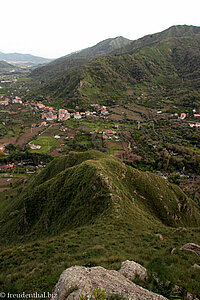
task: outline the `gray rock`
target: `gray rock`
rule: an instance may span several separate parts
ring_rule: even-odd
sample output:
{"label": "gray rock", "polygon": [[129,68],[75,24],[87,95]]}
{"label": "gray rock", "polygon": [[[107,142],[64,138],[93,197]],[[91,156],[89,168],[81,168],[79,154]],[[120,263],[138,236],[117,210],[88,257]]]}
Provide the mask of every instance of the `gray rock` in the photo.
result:
{"label": "gray rock", "polygon": [[154,234],[159,238],[161,239],[159,240],[163,240],[163,238],[162,234]]}
{"label": "gray rock", "polygon": [[80,295],[84,295],[91,296],[93,291],[100,289],[105,290],[106,294],[122,294],[130,299],[139,300],[166,300],[166,298],[162,296],[149,291],[140,287],[135,284],[118,272],[113,270],[107,270],[102,267],[96,267],[88,268],[80,266],[74,266],[67,269],[62,273],[58,282],[55,287],[52,300],[61,300],[65,299],[72,300],[79,300]]}
{"label": "gray rock", "polygon": [[187,231],[187,229],[183,227],[180,227],[176,229],[172,232],[175,233],[183,233]]}
{"label": "gray rock", "polygon": [[186,244],[179,249],[182,250],[186,250],[194,252],[197,256],[200,256],[200,246],[196,244],[192,243],[188,243]]}
{"label": "gray rock", "polygon": [[133,261],[125,260],[127,261],[122,262],[121,267],[119,271],[120,275],[121,274],[130,280],[134,280],[135,276],[137,275],[139,276],[141,280],[145,280],[147,276],[147,272],[146,268],[145,268],[139,264]]}

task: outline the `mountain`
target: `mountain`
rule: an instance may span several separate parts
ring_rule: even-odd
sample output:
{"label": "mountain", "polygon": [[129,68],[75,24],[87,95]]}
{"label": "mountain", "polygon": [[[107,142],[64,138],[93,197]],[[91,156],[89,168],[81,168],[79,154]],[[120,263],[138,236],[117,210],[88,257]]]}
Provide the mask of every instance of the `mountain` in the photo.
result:
{"label": "mountain", "polygon": [[[188,255],[178,249],[188,241],[197,243],[199,239],[200,212],[198,206],[182,192],[178,186],[171,184],[163,178],[149,172],[142,172],[124,164],[119,160],[111,156],[95,151],[89,151],[81,153],[72,152],[67,155],[53,160],[46,168],[36,175],[31,176],[28,182],[13,190],[13,194],[2,196],[0,213],[1,235],[1,243],[0,260],[2,266],[0,280],[1,288],[6,293],[10,292],[21,293],[22,289],[26,293],[52,291],[62,271],[73,265],[83,265],[88,267],[101,265],[110,269],[118,269],[122,261],[127,259],[135,261],[145,266],[148,270],[148,281],[144,282],[144,286],[169,298],[178,295],[181,300],[182,294],[188,291],[199,297],[199,271],[192,268],[198,259],[195,254]],[[175,285],[180,287],[178,291],[174,289]],[[179,226],[185,227],[181,233]],[[170,253],[175,247],[177,252]]]}
{"label": "mountain", "polygon": [[[192,26],[173,26],[165,31],[131,42],[117,50],[113,51],[108,54],[96,57],[88,55],[87,59],[79,54],[74,54],[73,58],[63,58],[48,65],[43,68],[36,69],[32,74],[33,78],[38,78],[45,80],[40,92],[53,97],[64,99],[66,106],[72,107],[77,104],[84,109],[91,103],[98,103],[110,105],[132,102],[152,107],[161,106],[160,101],[170,100],[173,103],[184,106],[186,102],[198,102],[199,97],[200,69],[200,28]],[[93,53],[91,49],[83,53]],[[77,60],[75,56],[78,55]]]}
{"label": "mountain", "polygon": [[94,46],[87,48],[77,52],[72,53],[60,59],[72,58],[85,57],[91,56],[104,55],[109,53],[120,48],[130,44],[131,42],[130,40],[125,38],[121,36],[114,38],[110,38],[105,40],[98,43]]}
{"label": "mountain", "polygon": [[4,60],[4,61],[12,63],[25,64],[42,64],[47,63],[51,61],[51,59],[44,58],[36,56],[31,55],[29,54],[11,53],[4,53],[0,52],[0,60]]}
{"label": "mountain", "polygon": [[172,26],[164,31],[153,34],[150,34],[138,39],[138,40],[131,41],[129,45],[124,45],[126,46],[122,47],[114,52],[116,54],[124,54],[126,53],[131,54],[136,51],[136,50],[148,45],[168,39],[173,38],[191,37],[195,37],[200,34],[200,27],[195,26],[181,25],[175,25],[177,26]]}
{"label": "mountain", "polygon": [[107,39],[99,43],[94,46],[75,52],[55,60],[49,64],[40,68],[36,69],[31,73],[34,78],[38,78],[44,80],[58,76],[62,75],[63,73],[69,69],[82,66],[88,63],[96,57],[108,54],[115,50],[116,50],[130,43],[131,41],[121,36],[119,37]]}

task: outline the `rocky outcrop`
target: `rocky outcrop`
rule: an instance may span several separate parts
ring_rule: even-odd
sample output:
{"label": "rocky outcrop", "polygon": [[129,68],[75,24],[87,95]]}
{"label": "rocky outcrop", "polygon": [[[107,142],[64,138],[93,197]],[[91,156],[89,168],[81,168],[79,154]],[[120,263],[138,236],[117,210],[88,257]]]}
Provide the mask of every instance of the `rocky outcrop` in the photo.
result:
{"label": "rocky outcrop", "polygon": [[80,295],[84,295],[91,296],[93,291],[100,289],[105,291],[106,295],[113,294],[122,294],[129,299],[140,300],[165,300],[166,298],[162,296],[149,291],[135,284],[118,272],[114,270],[107,270],[102,267],[96,267],[88,268],[81,266],[74,266],[67,269],[62,273],[58,282],[55,287],[52,300],[64,300],[62,299],[74,300],[79,299]]}
{"label": "rocky outcrop", "polygon": [[139,264],[133,261],[125,260],[127,261],[122,262],[121,267],[119,271],[119,273],[123,275],[130,280],[134,280],[136,275],[138,275],[141,280],[145,280],[147,276],[147,272],[146,268],[145,268]]}
{"label": "rocky outcrop", "polygon": [[197,256],[200,256],[200,246],[196,244],[192,243],[188,243],[186,244],[179,249],[182,250],[186,250],[194,252]]}

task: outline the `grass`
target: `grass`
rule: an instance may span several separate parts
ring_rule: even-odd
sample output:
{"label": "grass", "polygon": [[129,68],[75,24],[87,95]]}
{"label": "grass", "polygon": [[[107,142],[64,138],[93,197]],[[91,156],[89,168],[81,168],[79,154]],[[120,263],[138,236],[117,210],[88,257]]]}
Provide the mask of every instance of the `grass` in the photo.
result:
{"label": "grass", "polygon": [[32,153],[36,152],[37,153],[46,153],[51,150],[51,149],[59,144],[58,140],[54,138],[51,137],[39,136],[37,139],[32,141],[32,144],[39,145],[41,146],[41,148],[37,150],[37,149],[35,150],[31,149],[30,152]]}
{"label": "grass", "polygon": [[114,155],[114,151],[117,150],[121,150],[122,149],[120,145],[116,146],[108,146],[108,153],[112,155]]}
{"label": "grass", "polygon": [[[98,223],[91,226],[84,226],[56,237],[16,246],[15,248],[7,249],[1,252],[2,272],[0,276],[0,281],[4,292],[11,291],[15,293],[25,291],[29,293],[37,290],[38,292],[51,291],[56,283],[63,270],[73,265],[82,265],[90,267],[100,265],[109,269],[119,269],[121,262],[127,259],[135,261],[150,269],[155,260],[159,260],[162,267],[167,268],[166,277],[179,285],[183,285],[189,290],[195,289],[198,294],[199,290],[199,284],[200,276],[198,271],[193,270],[191,266],[198,262],[198,258],[194,254],[178,250],[182,245],[191,240],[199,242],[198,232],[194,230],[189,230],[185,236],[178,236],[172,234],[173,229],[163,228],[158,231],[164,236],[163,242],[155,237],[156,228],[151,228],[144,230],[135,227],[131,224],[112,222],[109,224]],[[177,248],[177,253],[171,256],[170,250],[175,247]],[[156,269],[158,273],[161,270]]]}
{"label": "grass", "polygon": [[13,113],[8,110],[0,110],[1,113],[7,113],[11,114]]}
{"label": "grass", "polygon": [[30,77],[19,77],[18,79],[17,77],[17,82],[28,82],[32,80],[32,78]]}
{"label": "grass", "polygon": [[83,140],[79,142],[81,143],[80,144],[88,148],[92,148],[92,146],[91,141]]}
{"label": "grass", "polygon": [[102,120],[101,121],[97,120],[94,120],[90,121],[86,119],[77,120],[71,119],[72,120],[67,120],[66,125],[67,126],[71,127],[76,128],[83,126],[87,126],[91,132],[95,132],[97,133],[101,131],[107,130],[112,128],[114,124],[113,122],[109,122],[109,123]]}

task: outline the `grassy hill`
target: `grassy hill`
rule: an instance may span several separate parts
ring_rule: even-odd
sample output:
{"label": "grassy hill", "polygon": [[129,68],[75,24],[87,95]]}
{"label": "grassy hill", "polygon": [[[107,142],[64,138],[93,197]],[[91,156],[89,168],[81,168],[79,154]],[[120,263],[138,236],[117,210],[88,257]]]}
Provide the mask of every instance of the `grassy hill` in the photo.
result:
{"label": "grassy hill", "polygon": [[133,218],[135,222],[143,222],[144,226],[148,224],[159,223],[170,226],[191,225],[196,226],[200,224],[200,216],[197,208],[193,202],[187,198],[184,194],[177,186],[170,184],[164,179],[148,172],[143,173],[125,165],[119,160],[110,156],[105,155],[98,152],[92,151],[83,153],[75,153],[71,152],[68,156],[59,158],[50,163],[49,166],[38,175],[32,179],[16,199],[12,202],[10,206],[6,207],[6,211],[1,212],[3,225],[1,230],[2,238],[11,232],[15,235],[30,235],[43,236],[55,234],[90,223],[93,223],[100,218],[113,218],[120,217]]}
{"label": "grassy hill", "polygon": [[[153,107],[159,106],[166,103],[170,102],[180,106],[192,105],[198,105],[199,101],[199,92],[200,49],[200,31],[199,27],[185,26],[176,26],[169,29],[161,33],[146,37],[128,44],[127,46],[120,48],[121,53],[117,53],[101,56],[82,66],[73,65],[73,61],[69,60],[71,67],[65,69],[65,65],[64,60],[57,64],[48,65],[47,67],[53,76],[50,81],[48,78],[46,84],[40,89],[40,93],[63,99],[67,107],[73,107],[78,104],[80,107],[85,108],[92,103],[98,103],[110,105],[121,104],[132,102],[142,105]],[[56,72],[58,65],[61,73],[58,75]],[[44,72],[42,76],[48,75]]]}
{"label": "grassy hill", "polygon": [[[191,291],[197,295],[199,290],[199,272],[191,268],[192,264],[199,262],[195,254],[186,254],[178,249],[187,241],[199,243],[199,210],[195,203],[191,200],[175,185],[156,175],[146,172],[141,172],[126,165],[114,157],[95,151],[89,151],[82,153],[72,152],[66,156],[54,159],[47,167],[37,175],[33,176],[24,187],[20,187],[11,194],[5,194],[0,203],[1,245],[0,259],[2,267],[0,282],[3,291],[16,292],[51,291],[61,273],[65,268],[75,264],[90,266],[100,265],[110,268],[119,268],[121,260],[131,259],[143,264],[152,272],[156,272],[159,278],[164,281],[157,287],[151,276],[144,285],[148,288],[168,296],[173,294],[172,287],[177,283],[180,287],[180,291]],[[187,226],[187,231],[183,235],[173,233],[175,226]],[[177,250],[176,255],[169,254],[175,246]],[[158,238],[162,235],[163,239]]]}

